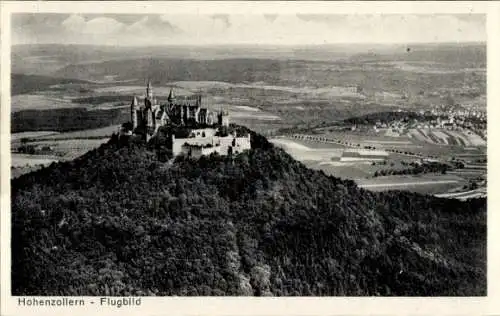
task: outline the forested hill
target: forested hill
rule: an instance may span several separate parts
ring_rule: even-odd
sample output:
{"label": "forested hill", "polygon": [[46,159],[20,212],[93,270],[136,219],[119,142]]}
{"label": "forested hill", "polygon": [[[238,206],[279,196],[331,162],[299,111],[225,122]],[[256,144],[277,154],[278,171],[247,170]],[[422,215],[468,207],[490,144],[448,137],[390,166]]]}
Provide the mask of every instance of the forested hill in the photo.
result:
{"label": "forested hill", "polygon": [[161,163],[155,152],[139,145],[119,146],[114,140],[72,162],[59,163],[12,180],[12,277],[13,295],[417,295],[486,295],[486,201],[478,198],[467,203],[404,192],[372,193],[359,188],[351,181],[345,181],[308,168],[254,133],[252,139],[254,149],[233,159],[213,156],[194,161],[179,159],[174,162]]}

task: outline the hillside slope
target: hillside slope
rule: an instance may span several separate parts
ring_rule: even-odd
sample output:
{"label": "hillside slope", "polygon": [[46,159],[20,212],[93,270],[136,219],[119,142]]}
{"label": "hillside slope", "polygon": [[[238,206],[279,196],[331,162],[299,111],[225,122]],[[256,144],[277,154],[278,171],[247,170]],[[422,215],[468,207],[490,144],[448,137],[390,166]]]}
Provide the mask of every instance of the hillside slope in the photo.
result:
{"label": "hillside slope", "polygon": [[308,169],[259,135],[253,134],[253,150],[234,158],[211,157],[193,161],[179,159],[172,163],[160,163],[155,152],[138,145],[119,147],[114,140],[72,162],[54,164],[42,170],[12,180],[12,275],[13,295],[321,295],[486,295],[486,201],[477,199],[467,203],[404,192],[372,193],[359,188],[353,182],[342,180]]}

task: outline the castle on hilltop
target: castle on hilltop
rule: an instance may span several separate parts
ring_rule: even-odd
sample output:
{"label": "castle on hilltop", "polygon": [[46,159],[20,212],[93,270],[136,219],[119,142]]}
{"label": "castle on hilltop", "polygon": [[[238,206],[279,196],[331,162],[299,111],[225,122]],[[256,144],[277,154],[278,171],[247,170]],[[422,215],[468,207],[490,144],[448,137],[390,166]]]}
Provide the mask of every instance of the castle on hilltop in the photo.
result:
{"label": "castle on hilltop", "polygon": [[171,134],[172,145],[171,149],[174,155],[184,155],[197,157],[215,152],[222,155],[237,153],[250,148],[250,134],[239,135],[234,131],[228,131],[229,125],[229,115],[227,111],[221,110],[217,112],[212,111],[202,105],[202,96],[198,95],[178,97],[174,95],[173,89],[170,90],[166,103],[160,104],[153,94],[152,82],[148,82],[146,89],[146,94],[143,100],[139,105],[138,98],[134,95],[131,106],[131,119],[128,126],[124,125],[120,132],[120,136],[138,136],[147,141],[156,136],[160,127],[166,126],[185,131],[188,131],[187,135],[181,135]]}
{"label": "castle on hilltop", "polygon": [[194,127],[197,126],[211,126],[216,125],[225,126],[229,126],[229,116],[227,112],[222,110],[217,113],[212,112],[207,108],[202,106],[202,99],[201,95],[187,96],[176,98],[171,88],[166,104],[159,104],[157,100],[153,95],[153,88],[151,82],[147,82],[146,93],[142,104],[138,104],[138,98],[134,95],[131,107],[131,114],[132,132],[140,133],[148,140],[157,134],[159,127],[169,124],[180,126]]}

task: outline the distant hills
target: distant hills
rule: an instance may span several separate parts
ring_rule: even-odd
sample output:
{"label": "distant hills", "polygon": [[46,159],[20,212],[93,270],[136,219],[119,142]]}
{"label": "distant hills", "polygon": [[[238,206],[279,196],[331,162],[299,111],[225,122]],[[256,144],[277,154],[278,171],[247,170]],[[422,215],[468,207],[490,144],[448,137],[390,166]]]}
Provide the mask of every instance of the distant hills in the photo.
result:
{"label": "distant hills", "polygon": [[[79,64],[96,64],[107,61],[153,59],[187,59],[211,61],[233,59],[253,59],[309,61],[328,62],[342,61],[346,62],[379,61],[437,62],[472,68],[486,67],[486,43],[444,43],[440,44],[385,45],[373,44],[326,45],[296,46],[241,45],[229,46],[166,46],[144,47],[119,47],[107,46],[47,44],[43,45],[16,45],[12,47],[12,72],[27,74],[53,75],[64,67]],[[118,74],[108,71],[108,75]],[[63,72],[61,74],[68,78]]]}
{"label": "distant hills", "polygon": [[115,139],[73,161],[58,163],[12,180],[12,295],[249,295],[304,296],[362,295],[407,296],[450,295],[469,296],[486,295],[486,199],[478,199],[462,202],[405,192],[373,193],[357,187],[354,182],[343,180],[309,169],[258,134],[252,133],[252,150],[232,158],[213,156],[194,161],[182,159],[166,162],[159,160],[161,145],[121,144]]}
{"label": "distant hills", "polygon": [[151,78],[153,84],[164,83],[171,81],[220,81],[236,83],[245,82],[257,82],[261,81],[272,82],[279,82],[283,71],[305,71],[308,65],[304,62],[272,60],[268,59],[235,59],[213,60],[172,59],[162,58],[143,58],[116,60],[85,64],[77,64],[64,67],[52,75],[63,78],[74,78],[86,80],[101,78],[112,73],[119,80],[142,78]]}

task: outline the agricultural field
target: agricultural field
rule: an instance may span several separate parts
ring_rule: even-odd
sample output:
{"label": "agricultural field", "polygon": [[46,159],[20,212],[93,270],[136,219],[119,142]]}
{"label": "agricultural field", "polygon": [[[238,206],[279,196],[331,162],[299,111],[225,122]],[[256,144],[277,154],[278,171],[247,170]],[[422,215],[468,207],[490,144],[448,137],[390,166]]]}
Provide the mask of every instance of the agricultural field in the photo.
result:
{"label": "agricultural field", "polygon": [[29,139],[32,138],[36,138],[52,136],[60,134],[58,133],[60,132],[50,131],[39,131],[35,132],[27,132],[13,133],[10,135],[11,139],[11,142],[17,142],[21,141],[21,139],[25,138]]}
{"label": "agricultural field", "polygon": [[312,169],[321,170],[327,174],[330,175],[345,179],[350,179],[356,181],[363,179],[367,179],[372,178],[374,172],[380,168],[374,167],[368,162],[349,162],[327,161],[302,161],[306,166]]}
{"label": "agricultural field", "polygon": [[432,194],[436,194],[449,191],[456,188],[463,187],[467,182],[467,181],[455,175],[446,175],[426,174],[428,175],[410,176],[395,176],[379,177],[375,179],[365,179],[357,181],[358,185],[365,189],[375,191],[398,190],[408,190],[419,193]]}
{"label": "agricultural field", "polygon": [[447,144],[423,140],[403,134],[398,137],[386,136],[382,129],[377,132],[372,130],[354,131],[347,131],[335,130],[331,129],[322,129],[313,136],[318,137],[324,137],[330,139],[335,139],[343,143],[346,142],[354,146],[359,145],[362,149],[366,146],[374,147],[378,149],[391,150],[396,150],[404,152],[409,152],[419,154],[425,156],[436,156],[446,160],[456,157],[471,155],[479,157],[485,157],[486,151],[485,142],[483,139],[481,145],[475,145],[468,144],[465,147],[457,144]]}
{"label": "agricultural field", "polygon": [[276,145],[286,150],[293,157],[298,160],[303,161],[313,161],[326,162],[330,161],[335,158],[340,158],[342,154],[343,150],[342,148],[334,148],[333,146],[330,148],[313,148],[296,142],[292,140],[281,138],[277,138],[269,140]]}
{"label": "agricultural field", "polygon": [[56,156],[42,155],[34,155],[18,154],[14,154],[14,152],[11,156],[11,163],[12,167],[23,167],[31,165],[45,165],[59,160],[61,158]]}
{"label": "agricultural field", "polygon": [[478,135],[471,131],[457,131],[429,129],[409,129],[408,136],[417,140],[421,142],[426,142],[432,144],[442,145],[463,146],[465,147],[486,146],[486,141]]}
{"label": "agricultural field", "polygon": [[17,133],[13,134],[12,139],[13,143],[16,139],[20,139],[18,134],[24,134],[29,136],[23,136],[28,139],[37,141],[58,140],[81,139],[109,138],[114,133],[118,132],[122,124],[118,125],[113,125],[101,128],[71,132],[58,133],[42,134],[30,136],[29,137],[30,133]]}
{"label": "agricultural field", "polygon": [[25,110],[38,109],[46,109],[44,110],[52,109],[69,108],[80,107],[80,105],[73,103],[71,99],[62,98],[64,96],[58,97],[53,97],[40,94],[25,94],[21,95],[16,95],[11,98],[11,112],[17,112]]}
{"label": "agricultural field", "polygon": [[[352,148],[339,144],[282,137],[278,138],[273,138],[269,141],[284,149],[296,159],[303,162],[310,168],[322,170],[326,173],[340,177],[354,180],[362,178],[371,178],[376,171],[391,166],[386,164],[381,164],[381,161],[389,159],[394,162],[401,161],[395,155],[382,151],[370,151],[360,148]],[[369,154],[369,158],[358,157],[354,154]]]}
{"label": "agricultural field", "polygon": [[[468,183],[486,175],[486,165],[478,163],[474,165],[466,164],[466,168],[449,171],[445,174],[439,173],[428,173],[413,175],[374,176],[384,170],[408,170],[409,164],[421,160],[404,152],[414,152],[427,155],[437,155],[439,161],[450,164],[452,159],[470,158],[479,159],[485,158],[483,149],[477,148],[466,153],[458,145],[452,148],[430,144],[426,142],[417,142],[413,139],[402,137],[396,139],[371,132],[365,133],[358,131],[340,131],[334,132],[323,129],[323,134],[305,135],[301,137],[286,137],[272,138],[272,142],[283,148],[293,156],[311,168],[321,170],[328,174],[353,180],[366,189],[375,191],[396,190],[409,190],[414,192],[430,194],[446,193],[450,190],[463,188]],[[349,157],[353,154],[346,155],[346,153],[366,153],[368,158]],[[396,153],[388,150],[396,150],[402,153]],[[336,140],[336,144],[327,140],[330,140]],[[385,152],[385,156],[381,154]]]}
{"label": "agricultural field", "polygon": [[17,177],[25,173],[28,173],[34,171],[52,163],[60,160],[60,157],[55,156],[41,155],[29,155],[25,154],[11,153],[11,178]]}
{"label": "agricultural field", "polygon": [[[62,133],[46,131],[47,132],[29,132],[15,133],[11,135],[11,147],[12,151],[11,158],[11,177],[16,177],[40,168],[44,165],[59,161],[70,160],[82,155],[88,151],[98,147],[109,139],[112,133],[118,130],[119,125],[104,128]],[[32,146],[35,148],[48,148],[49,154],[45,153],[41,154],[33,154],[19,153],[18,150],[21,146]]]}

